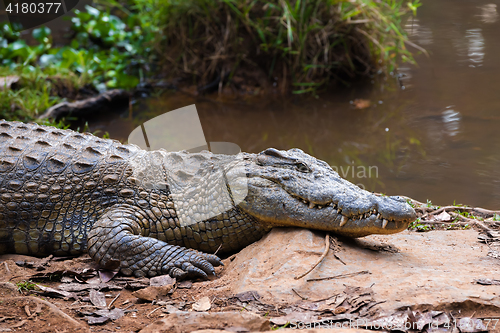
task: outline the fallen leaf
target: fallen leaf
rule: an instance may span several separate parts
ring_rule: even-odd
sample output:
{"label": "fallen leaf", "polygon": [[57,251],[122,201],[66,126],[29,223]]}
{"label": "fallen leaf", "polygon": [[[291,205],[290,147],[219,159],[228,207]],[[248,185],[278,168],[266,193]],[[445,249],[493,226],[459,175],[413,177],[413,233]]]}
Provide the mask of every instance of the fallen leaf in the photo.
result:
{"label": "fallen leaf", "polygon": [[367,108],[371,106],[371,102],[369,100],[363,99],[354,99],[356,100],[352,101],[352,105],[353,105],[355,109],[363,109]]}
{"label": "fallen leaf", "polygon": [[105,283],[111,280],[118,272],[119,271],[102,270],[100,270],[98,271],[101,282]]}
{"label": "fallen leaf", "polygon": [[95,306],[100,308],[104,308],[107,306],[104,294],[100,292],[95,290],[91,290],[89,294],[89,296],[91,303]]}
{"label": "fallen leaf", "polygon": [[247,292],[240,293],[235,295],[234,297],[238,299],[239,301],[243,302],[256,301],[260,298],[259,294],[255,291],[245,291]]}
{"label": "fallen leaf", "polygon": [[176,283],[176,279],[171,277],[168,275],[164,275],[160,276],[154,277],[150,279],[150,286],[158,286],[172,285],[172,286]]}
{"label": "fallen leaf", "polygon": [[113,321],[118,319],[122,317],[125,313],[122,309],[116,308],[112,309],[114,310],[103,309],[95,311],[95,314],[99,316],[107,317]]}
{"label": "fallen leaf", "polygon": [[46,296],[56,297],[65,298],[71,298],[75,300],[77,300],[79,297],[74,293],[62,290],[52,288],[43,286],[38,284],[36,284],[37,288],[38,288],[42,291],[33,291],[39,294],[42,294]]}
{"label": "fallen leaf", "polygon": [[204,296],[195,303],[192,305],[192,309],[196,311],[201,312],[208,311],[211,307],[211,303],[209,297]]}
{"label": "fallen leaf", "polygon": [[441,221],[445,222],[453,220],[452,219],[451,215],[449,214],[445,211],[444,211],[440,213],[440,214],[432,216],[431,220],[437,221]]}
{"label": "fallen leaf", "polygon": [[85,317],[89,325],[102,324],[103,324],[110,320],[110,318],[105,316],[97,317],[89,316]]}
{"label": "fallen leaf", "polygon": [[60,284],[58,287],[59,290],[74,292],[77,292],[91,289],[108,290],[121,290],[124,288],[122,287],[107,283],[107,284],[102,283],[98,284],[86,284],[74,283],[70,283],[68,284]]}

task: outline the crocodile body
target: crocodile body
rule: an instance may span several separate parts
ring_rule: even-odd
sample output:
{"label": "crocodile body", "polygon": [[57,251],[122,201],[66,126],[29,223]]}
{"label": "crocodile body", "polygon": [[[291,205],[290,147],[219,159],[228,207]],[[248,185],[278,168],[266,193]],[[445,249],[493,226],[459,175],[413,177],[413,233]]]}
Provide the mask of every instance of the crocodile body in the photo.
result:
{"label": "crocodile body", "polygon": [[18,122],[0,121],[0,253],[15,253],[42,256],[50,254],[63,256],[87,253],[104,268],[119,269],[123,274],[136,276],[166,274],[176,277],[213,274],[213,267],[221,264],[219,258],[209,253],[219,249],[223,252],[235,251],[257,240],[274,226],[296,226],[329,231],[355,237],[376,233],[387,234],[404,230],[415,217],[415,211],[399,197],[378,197],[342,179],[327,164],[296,149],[281,151],[271,148],[259,154],[241,153],[235,156],[217,155],[206,152],[191,154],[186,152],[144,151],[134,145],[124,145],[117,141],[99,138],[89,134]]}

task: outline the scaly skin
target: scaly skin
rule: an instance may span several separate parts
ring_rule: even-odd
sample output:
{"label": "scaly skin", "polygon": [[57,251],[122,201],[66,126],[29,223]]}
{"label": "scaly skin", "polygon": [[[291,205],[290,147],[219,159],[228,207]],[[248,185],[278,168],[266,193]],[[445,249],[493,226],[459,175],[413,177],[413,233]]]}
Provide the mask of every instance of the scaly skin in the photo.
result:
{"label": "scaly skin", "polygon": [[223,252],[236,251],[259,239],[274,226],[295,226],[330,231],[343,235],[361,237],[370,234],[389,234],[404,230],[415,218],[415,212],[405,201],[396,197],[378,197],[342,179],[327,164],[296,149],[281,151],[271,148],[259,154],[242,153],[236,156],[216,155],[206,152],[195,154],[184,153],[146,152],[133,145],[124,145],[115,140],[101,139],[90,134],[1,120],[0,125],[0,253],[15,253],[42,256],[49,255],[76,255],[86,252],[104,268],[119,268],[122,273],[137,276],[167,274],[181,279],[187,275],[205,276],[214,272],[213,266],[221,265],[219,258],[206,252],[214,252],[218,247]]}

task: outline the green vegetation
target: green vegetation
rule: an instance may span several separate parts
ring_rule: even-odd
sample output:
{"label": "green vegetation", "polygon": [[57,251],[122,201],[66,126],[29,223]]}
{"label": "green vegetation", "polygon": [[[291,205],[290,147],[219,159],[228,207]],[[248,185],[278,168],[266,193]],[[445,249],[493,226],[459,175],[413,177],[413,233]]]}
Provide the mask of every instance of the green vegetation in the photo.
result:
{"label": "green vegetation", "polygon": [[139,81],[155,62],[155,57],[147,43],[153,39],[155,32],[151,29],[143,29],[137,15],[128,16],[126,25],[118,16],[87,6],[87,12],[76,11],[72,23],[73,37],[69,46],[58,48],[52,47],[51,30],[45,27],[34,29],[32,34],[38,45],[28,45],[8,23],[0,24],[0,76],[19,76],[18,89],[9,89],[3,86],[0,92],[0,117],[25,121],[31,120],[49,107],[59,102],[65,97],[74,98],[80,89],[86,87],[91,90],[103,91],[109,88],[119,88],[130,89],[135,87]]}
{"label": "green vegetation", "polygon": [[420,6],[419,0],[216,0],[166,0],[117,0],[111,1],[97,1],[97,8],[87,6],[84,12],[75,11],[72,21],[72,37],[67,46],[54,48],[50,29],[44,27],[32,30],[36,45],[28,45],[8,23],[0,23],[0,76],[17,76],[21,78],[14,90],[4,86],[0,93],[0,117],[10,119],[31,120],[46,109],[65,98],[75,99],[82,89],[101,91],[112,88],[132,89],[142,80],[161,73],[163,77],[189,79],[187,84],[205,85],[220,80],[243,91],[248,87],[251,93],[274,86],[284,92],[291,91],[296,94],[315,92],[329,82],[351,80],[359,74],[389,73],[395,69],[398,61],[415,62],[407,47],[409,42],[403,28],[404,20]]}
{"label": "green vegetation", "polygon": [[22,292],[26,292],[37,289],[37,285],[30,280],[21,281],[17,283],[16,284],[18,291],[22,293]]}
{"label": "green vegetation", "polygon": [[421,222],[421,218],[417,218],[414,222],[410,223],[410,224],[408,227],[409,230],[413,230],[419,232],[423,232],[430,231],[435,229],[434,226],[427,224]]}
{"label": "green vegetation", "polygon": [[[395,69],[398,60],[414,63],[414,59],[406,46],[409,42],[403,28],[404,20],[420,6],[419,0],[404,1],[344,0],[219,0],[190,0],[178,1],[136,0],[136,9],[143,15],[151,15],[151,21],[162,27],[164,34],[160,49],[169,51],[163,59],[173,73],[188,75],[197,82],[210,83],[215,77],[238,76],[237,69],[244,68],[261,71],[267,75],[270,82],[277,81],[280,86],[286,88],[291,85],[294,93],[312,92],[333,79],[351,79],[357,74],[366,74],[378,71],[389,73]],[[158,8],[154,13],[150,8]]]}

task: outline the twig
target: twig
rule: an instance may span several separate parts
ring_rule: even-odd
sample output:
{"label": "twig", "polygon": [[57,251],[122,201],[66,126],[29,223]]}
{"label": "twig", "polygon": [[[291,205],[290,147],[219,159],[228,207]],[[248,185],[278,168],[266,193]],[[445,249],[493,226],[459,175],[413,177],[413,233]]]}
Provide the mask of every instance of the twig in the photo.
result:
{"label": "twig", "polygon": [[49,302],[36,297],[30,296],[25,296],[21,297],[14,297],[10,299],[17,300],[31,300],[35,302],[36,303],[40,303],[47,306],[51,311],[58,315],[62,317],[74,325],[79,327],[83,326],[83,324],[77,321],[58,308],[58,307],[53,304]]}
{"label": "twig", "polygon": [[292,291],[303,300],[308,300],[308,297],[300,295],[293,287],[292,290]]}
{"label": "twig", "polygon": [[328,297],[316,300],[312,300],[311,302],[319,302],[331,299],[331,298],[339,296],[341,294],[335,294],[333,295],[332,295]]}
{"label": "twig", "polygon": [[164,307],[162,306],[163,307],[159,307],[153,310],[148,314],[147,315],[146,317],[149,318],[151,314],[152,314],[158,310]]}
{"label": "twig", "polygon": [[112,309],[111,308],[113,304],[118,298],[121,294],[121,292],[119,292],[113,300],[109,303],[108,308],[108,309]]}
{"label": "twig", "polygon": [[343,265],[347,265],[343,260],[334,253],[335,254],[333,254],[336,259],[340,261]]}
{"label": "twig", "polygon": [[317,267],[326,256],[328,254],[330,246],[330,238],[329,233],[326,233],[325,240],[325,249],[323,253],[319,259],[316,263],[316,264],[312,266],[309,270],[299,276],[295,277],[295,280],[302,278],[308,274]]}
{"label": "twig", "polygon": [[131,304],[130,304],[126,307],[122,310],[124,311],[128,309],[134,305],[136,304],[133,303]]}
{"label": "twig", "polygon": [[222,242],[214,253],[214,255],[217,255],[218,251],[221,249],[222,245]]}
{"label": "twig", "polygon": [[470,224],[475,224],[487,231],[494,231],[480,221],[476,219],[467,218],[459,214],[453,212],[449,212],[450,215],[461,219]]}
{"label": "twig", "polygon": [[334,279],[341,278],[349,277],[357,275],[366,274],[371,274],[369,271],[365,270],[363,271],[356,272],[354,273],[342,274],[334,276],[328,277],[317,278],[311,279],[306,280],[307,282],[318,281]]}
{"label": "twig", "polygon": [[10,275],[11,272],[6,261],[2,262],[4,263],[7,273],[9,273]]}
{"label": "twig", "polygon": [[429,215],[435,215],[440,213],[446,210],[458,210],[471,211],[475,209],[470,207],[451,206],[445,206],[433,211],[428,212],[421,216],[421,219],[423,219],[427,217]]}

